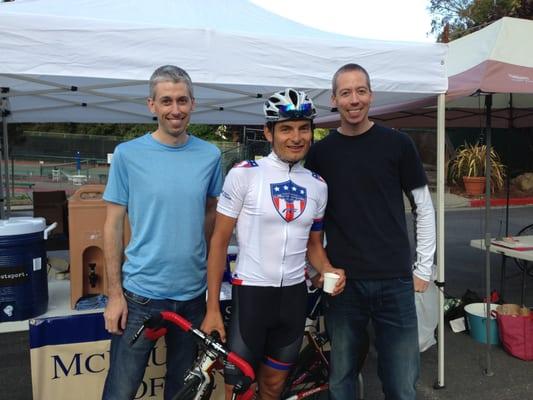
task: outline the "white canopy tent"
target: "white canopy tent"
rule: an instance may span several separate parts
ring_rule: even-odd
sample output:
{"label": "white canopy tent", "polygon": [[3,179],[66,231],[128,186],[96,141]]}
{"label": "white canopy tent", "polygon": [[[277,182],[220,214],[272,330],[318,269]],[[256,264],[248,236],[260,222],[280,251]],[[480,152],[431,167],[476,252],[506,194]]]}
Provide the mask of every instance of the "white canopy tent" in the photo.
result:
{"label": "white canopy tent", "polygon": [[408,99],[417,99],[445,91],[447,86],[444,65],[446,46],[424,43],[400,43],[358,39],[324,32],[300,25],[270,13],[246,1],[227,1],[205,0],[201,2],[171,0],[114,2],[102,0],[19,0],[0,4],[0,47],[2,55],[0,66],[0,87],[9,100],[10,122],[148,122],[153,120],[145,105],[148,78],[157,66],[165,64],[179,65],[189,72],[194,83],[197,106],[192,123],[262,124],[263,120],[261,107],[264,97],[280,88],[290,86],[309,90],[321,113],[326,114],[330,111],[329,90],[332,73],[343,63],[358,61],[365,65],[372,75],[377,104],[389,104]]}
{"label": "white canopy tent", "polygon": [[[502,19],[479,31],[450,43],[449,90],[448,94],[451,99],[461,99],[462,103],[455,105],[471,111],[476,109],[467,103],[475,97],[484,96],[483,106],[487,148],[491,147],[491,133],[494,117],[493,108],[500,109],[496,119],[506,128],[518,126],[532,126],[533,104],[533,44],[530,39],[533,34],[533,21],[509,18]],[[485,262],[486,298],[490,300],[491,284],[490,278],[491,274],[490,256],[491,234],[488,230],[490,218],[490,201],[486,201],[484,235],[486,251]],[[486,168],[486,189],[485,198],[490,200],[491,190],[491,162],[490,155],[487,151]],[[491,349],[490,340],[487,340],[486,365],[486,375],[492,375]],[[486,307],[487,320],[490,318],[490,308]],[[490,339],[490,331],[487,323],[486,336]]]}
{"label": "white canopy tent", "polygon": [[[197,106],[192,123],[263,124],[262,101],[274,91],[288,86],[308,90],[321,116],[330,113],[331,76],[342,65],[351,61],[363,65],[370,73],[376,108],[408,101],[418,101],[440,95],[439,154],[444,154],[443,98],[447,88],[446,62],[447,46],[438,44],[378,41],[336,35],[300,25],[270,13],[244,0],[205,0],[201,2],[180,0],[129,1],[81,0],[19,0],[0,4],[0,87],[5,124],[11,122],[152,122],[152,117],[146,108],[147,80],[157,66],[165,64],[179,65],[188,71],[193,81]],[[442,207],[444,195],[444,173],[442,168],[438,173],[438,266],[444,272],[444,211]],[[439,386],[444,386],[444,336],[441,330],[439,344]]]}

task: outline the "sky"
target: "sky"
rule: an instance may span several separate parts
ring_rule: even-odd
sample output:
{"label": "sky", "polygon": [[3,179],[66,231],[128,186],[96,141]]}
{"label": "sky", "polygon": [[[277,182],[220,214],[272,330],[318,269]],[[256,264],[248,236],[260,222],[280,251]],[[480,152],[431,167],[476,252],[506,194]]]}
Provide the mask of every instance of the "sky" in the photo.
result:
{"label": "sky", "polygon": [[297,22],[323,30],[358,37],[386,40],[420,42],[435,42],[435,38],[427,33],[431,30],[431,18],[427,10],[430,0],[274,0],[250,0],[255,4],[275,13]]}

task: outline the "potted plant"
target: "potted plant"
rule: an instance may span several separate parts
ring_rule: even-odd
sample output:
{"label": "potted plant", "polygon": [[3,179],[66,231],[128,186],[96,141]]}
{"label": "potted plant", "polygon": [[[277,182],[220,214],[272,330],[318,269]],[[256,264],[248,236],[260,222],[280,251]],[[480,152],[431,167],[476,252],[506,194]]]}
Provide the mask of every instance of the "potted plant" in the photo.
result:
{"label": "potted plant", "polygon": [[[485,168],[487,145],[473,144],[465,144],[457,148],[456,156],[448,162],[448,168],[449,180],[453,183],[463,182],[467,195],[481,195],[485,190]],[[498,155],[492,147],[490,151],[491,163],[491,184],[492,192],[496,191],[502,188],[505,180],[505,167],[502,163]]]}

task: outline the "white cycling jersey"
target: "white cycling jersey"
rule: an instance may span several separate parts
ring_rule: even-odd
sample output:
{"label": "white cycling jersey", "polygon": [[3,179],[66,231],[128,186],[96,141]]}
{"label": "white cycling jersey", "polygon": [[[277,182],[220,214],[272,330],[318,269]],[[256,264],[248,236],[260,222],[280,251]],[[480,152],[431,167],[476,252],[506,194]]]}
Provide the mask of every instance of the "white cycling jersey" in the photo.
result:
{"label": "white cycling jersey", "polygon": [[232,283],[239,285],[268,286],[290,286],[303,282],[305,278],[306,252],[310,230],[320,231],[327,201],[327,185],[321,177],[298,164],[292,166],[281,160],[272,152],[268,157],[255,161],[243,161],[232,168],[226,178],[217,208],[218,213],[237,219],[236,229],[239,251],[232,277]]}

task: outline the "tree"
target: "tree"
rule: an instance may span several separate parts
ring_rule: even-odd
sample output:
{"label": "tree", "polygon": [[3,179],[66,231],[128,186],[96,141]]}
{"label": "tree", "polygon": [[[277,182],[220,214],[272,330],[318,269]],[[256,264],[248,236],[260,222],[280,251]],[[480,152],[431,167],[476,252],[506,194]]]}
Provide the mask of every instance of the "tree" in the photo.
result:
{"label": "tree", "polygon": [[315,128],[313,133],[314,139],[315,142],[321,140],[329,134],[329,129],[323,128]]}
{"label": "tree", "polygon": [[225,125],[221,125],[219,126],[215,125],[197,124],[190,124],[188,129],[192,134],[202,139],[209,141],[226,141],[228,140],[224,135],[227,129]]}
{"label": "tree", "polygon": [[528,19],[533,19],[533,0],[430,0],[429,11],[432,16],[431,29],[432,33],[437,35],[437,39],[439,42],[456,39],[481,28],[494,21],[506,16]]}
{"label": "tree", "polygon": [[[150,124],[133,124],[121,123],[123,124],[101,123],[86,124],[80,123],[48,123],[22,124],[23,130],[30,131],[63,133],[93,135],[112,136],[120,137],[126,140],[141,136],[147,132],[157,130],[157,122]],[[192,124],[188,126],[188,131],[205,140],[212,141],[222,141],[226,140],[223,135],[226,129],[224,125],[212,125]]]}

